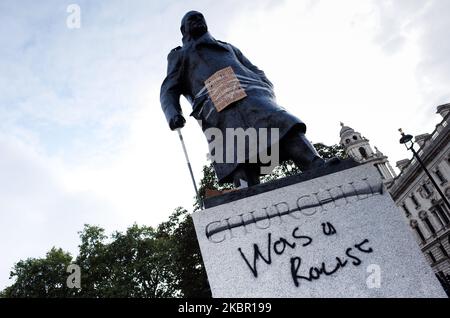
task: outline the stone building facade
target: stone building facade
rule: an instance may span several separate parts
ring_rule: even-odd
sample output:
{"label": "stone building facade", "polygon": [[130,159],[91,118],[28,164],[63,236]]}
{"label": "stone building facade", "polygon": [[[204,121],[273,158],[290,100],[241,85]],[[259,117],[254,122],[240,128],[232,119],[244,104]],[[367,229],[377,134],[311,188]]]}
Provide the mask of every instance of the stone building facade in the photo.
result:
{"label": "stone building facade", "polygon": [[[419,164],[415,159],[406,159],[398,161],[396,166],[400,169],[400,173],[397,177],[386,157],[381,155],[380,151],[371,152],[368,140],[352,129],[341,124],[342,128],[340,133],[341,143],[349,156],[362,163],[373,162],[382,177],[387,188],[414,234],[421,249],[447,293],[450,294],[450,211]],[[420,157],[446,197],[450,200],[450,137],[449,133],[450,109],[450,103],[438,107],[437,112],[442,118],[432,133],[415,136],[416,149]]]}
{"label": "stone building facade", "polygon": [[[450,286],[450,210],[432,184],[428,177],[415,159],[405,159],[396,163],[401,172],[388,189],[396,203],[400,208],[404,216],[414,233],[421,249],[439,279],[449,294]],[[437,111],[443,118],[431,134],[422,134],[415,137],[415,141],[418,147],[417,152],[438,185],[447,198],[450,199],[450,136],[449,132],[450,112],[450,104],[438,106]]]}

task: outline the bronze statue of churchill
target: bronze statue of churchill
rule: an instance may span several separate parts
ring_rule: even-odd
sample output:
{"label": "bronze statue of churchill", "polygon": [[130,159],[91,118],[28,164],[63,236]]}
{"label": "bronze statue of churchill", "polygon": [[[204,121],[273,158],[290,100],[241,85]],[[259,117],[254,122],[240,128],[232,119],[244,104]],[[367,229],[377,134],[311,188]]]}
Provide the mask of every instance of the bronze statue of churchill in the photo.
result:
{"label": "bronze statue of churchill", "polygon": [[[279,141],[280,157],[281,161],[292,159],[302,171],[324,166],[325,162],[304,135],[306,131],[306,125],[297,117],[289,113],[276,102],[272,84],[266,76],[264,72],[250,62],[239,49],[228,43],[214,39],[208,31],[206,22],[202,14],[196,11],[190,11],[183,18],[181,24],[182,41],[183,45],[172,50],[168,56],[167,76],[163,82],[160,95],[161,107],[172,130],[183,127],[185,123],[180,106],[179,99],[182,94],[190,102],[193,108],[191,115],[201,122],[202,130],[210,128],[217,128],[224,132],[228,128],[269,128],[279,128]],[[242,98],[233,102],[224,109],[218,110],[204,84],[216,73],[228,68],[232,70],[242,89]],[[253,164],[246,162],[229,162],[221,163],[213,162],[214,169],[220,183],[233,182],[237,187],[241,187],[245,184],[251,186],[259,183],[260,170],[258,164]]]}

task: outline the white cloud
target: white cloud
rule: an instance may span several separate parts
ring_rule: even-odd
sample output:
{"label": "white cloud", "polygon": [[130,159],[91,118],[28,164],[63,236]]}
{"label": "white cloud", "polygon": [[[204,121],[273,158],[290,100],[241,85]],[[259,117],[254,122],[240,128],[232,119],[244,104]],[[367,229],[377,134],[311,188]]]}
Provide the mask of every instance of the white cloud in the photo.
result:
{"label": "white cloud", "polygon": [[[432,130],[439,119],[434,113],[436,105],[447,101],[436,97],[448,95],[448,80],[436,78],[435,70],[426,66],[422,72],[423,61],[436,58],[422,36],[433,22],[422,18],[424,11],[437,10],[436,3],[424,7],[423,2],[387,1],[383,5],[377,2],[346,0],[344,1],[317,1],[313,7],[297,1],[289,1],[274,10],[261,12],[241,11],[228,35],[228,40],[235,44],[259,66],[264,69],[274,83],[279,102],[306,122],[310,139],[330,144],[339,142],[339,120],[358,130],[389,156],[393,163],[408,155],[398,143],[398,127],[404,127],[412,134],[418,134]],[[440,29],[434,37],[443,41],[449,30]],[[435,78],[428,82],[433,91],[425,92],[422,85],[425,78]],[[436,61],[437,65],[444,66],[447,60]]]}
{"label": "white cloud", "polygon": [[378,32],[376,39],[384,49],[391,39],[400,37],[406,41],[415,43],[419,51],[419,57],[415,67],[415,79],[418,83],[417,92],[421,95],[419,115],[422,119],[427,119],[430,112],[434,112],[436,106],[450,101],[450,93],[448,88],[450,84],[450,61],[448,57],[450,53],[450,44],[448,40],[450,33],[450,21],[447,16],[450,11],[450,5],[449,1],[435,0],[423,1],[419,0],[407,1],[386,1],[374,1],[374,8],[377,13],[378,21]]}
{"label": "white cloud", "polygon": [[25,144],[20,140],[0,134],[0,171],[1,175],[0,184],[0,239],[3,243],[0,247],[1,260],[0,265],[0,284],[4,287],[13,263],[25,258],[42,256],[51,246],[60,246],[74,253],[78,242],[78,231],[82,229],[85,223],[106,225],[111,228],[117,216],[112,213],[116,210],[107,201],[102,201],[91,192],[77,193],[72,193],[66,189],[61,179],[64,174],[62,163],[53,158],[49,158],[37,151],[33,146]]}

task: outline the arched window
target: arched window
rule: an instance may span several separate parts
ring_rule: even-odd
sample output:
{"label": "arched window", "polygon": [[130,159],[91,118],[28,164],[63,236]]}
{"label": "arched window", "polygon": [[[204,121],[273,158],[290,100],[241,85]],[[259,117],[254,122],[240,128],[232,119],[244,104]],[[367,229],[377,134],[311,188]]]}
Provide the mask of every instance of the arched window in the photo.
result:
{"label": "arched window", "polygon": [[422,241],[423,242],[427,241],[426,240],[420,228],[418,227],[420,226],[418,226],[414,228],[417,233]]}
{"label": "arched window", "polygon": [[438,204],[436,205],[435,205],[433,210],[440,218],[443,222],[446,225],[450,223],[450,220],[445,210],[445,207],[442,205]]}
{"label": "arched window", "polygon": [[354,134],[353,138],[355,141],[359,138],[355,135]]}
{"label": "arched window", "polygon": [[421,197],[425,199],[430,199],[433,194],[433,190],[434,188],[429,185],[428,181],[425,181],[418,190],[419,190]]}
{"label": "arched window", "polygon": [[426,240],[425,237],[422,232],[419,226],[417,221],[415,220],[411,220],[410,222],[410,226],[414,229],[417,235],[418,235],[422,242],[423,244]]}
{"label": "arched window", "polygon": [[433,226],[429,218],[428,217],[424,219],[424,221],[427,225],[431,233],[434,235],[436,234],[436,231]]}
{"label": "arched window", "polygon": [[421,211],[420,213],[419,211],[419,216],[422,220],[427,226],[431,234],[434,235],[436,234],[436,231],[429,218],[426,212],[425,211]]}
{"label": "arched window", "polygon": [[445,225],[437,213],[436,210],[430,210],[431,213],[440,225],[441,227],[445,226]]}
{"label": "arched window", "polygon": [[426,182],[422,184],[422,188],[423,188],[427,197],[429,197],[432,193],[433,195],[433,193],[428,184]]}
{"label": "arched window", "polygon": [[360,147],[359,150],[360,153],[364,159],[367,159],[368,157],[366,150],[362,147]]}
{"label": "arched window", "polygon": [[435,174],[438,178],[439,180],[442,184],[447,182],[446,178],[444,176],[438,167],[437,169],[436,167]]}
{"label": "arched window", "polygon": [[346,143],[349,144],[350,143],[350,139],[346,139]]}
{"label": "arched window", "polygon": [[413,192],[410,197],[415,206],[415,208],[419,208],[420,207],[420,203],[419,202]]}
{"label": "arched window", "polygon": [[404,211],[406,216],[408,217],[412,214],[411,213],[405,203],[404,203],[400,206],[402,207]]}

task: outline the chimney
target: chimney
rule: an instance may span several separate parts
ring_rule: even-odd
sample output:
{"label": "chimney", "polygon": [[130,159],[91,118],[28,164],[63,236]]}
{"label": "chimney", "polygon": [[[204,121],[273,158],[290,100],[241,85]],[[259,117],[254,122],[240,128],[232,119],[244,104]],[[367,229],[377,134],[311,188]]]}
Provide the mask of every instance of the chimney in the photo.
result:
{"label": "chimney", "polygon": [[396,167],[400,169],[402,171],[409,165],[410,161],[409,159],[404,159],[396,162]]}
{"label": "chimney", "polygon": [[444,119],[446,116],[450,111],[450,103],[446,103],[448,104],[441,105],[437,107],[437,113],[441,115]]}
{"label": "chimney", "polygon": [[418,144],[421,148],[429,138],[430,140],[431,135],[427,133],[419,135],[418,134],[415,138],[415,142],[418,143]]}

